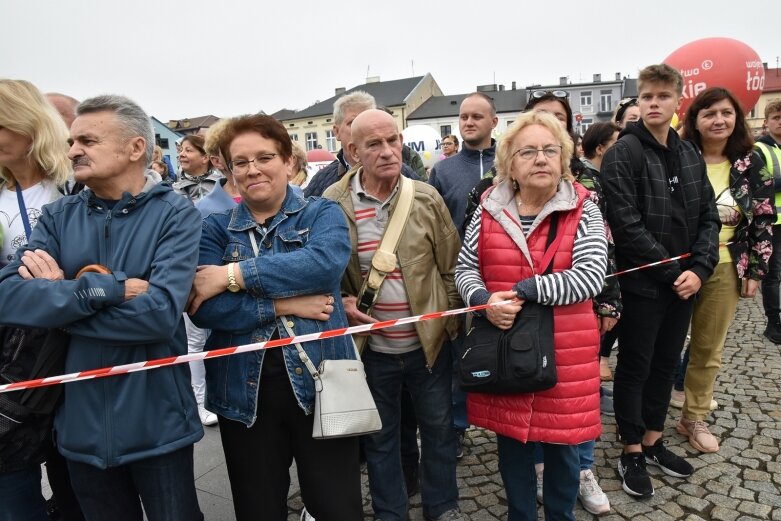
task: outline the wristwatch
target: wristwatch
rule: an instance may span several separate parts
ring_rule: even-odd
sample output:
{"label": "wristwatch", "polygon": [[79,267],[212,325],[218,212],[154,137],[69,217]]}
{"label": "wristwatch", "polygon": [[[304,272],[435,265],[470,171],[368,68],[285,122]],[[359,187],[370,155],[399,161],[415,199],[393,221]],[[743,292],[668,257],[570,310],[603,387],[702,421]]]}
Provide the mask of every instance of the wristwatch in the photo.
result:
{"label": "wristwatch", "polygon": [[231,292],[235,293],[241,290],[240,286],[237,283],[235,275],[234,270],[235,263],[229,263],[227,266],[228,282],[227,289]]}

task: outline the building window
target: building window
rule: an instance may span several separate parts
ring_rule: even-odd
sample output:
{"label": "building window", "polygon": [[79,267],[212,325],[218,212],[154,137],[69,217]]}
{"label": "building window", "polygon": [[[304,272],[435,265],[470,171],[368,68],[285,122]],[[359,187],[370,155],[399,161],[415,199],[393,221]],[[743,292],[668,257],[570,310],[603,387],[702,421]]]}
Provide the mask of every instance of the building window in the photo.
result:
{"label": "building window", "polygon": [[507,128],[511,127],[514,122],[514,120],[508,120],[507,123]]}
{"label": "building window", "polygon": [[600,112],[608,112],[612,111],[612,91],[608,90],[602,90],[600,96]]}
{"label": "building window", "polygon": [[580,95],[580,103],[581,107],[586,106],[591,106],[592,104],[592,91],[582,91]]}
{"label": "building window", "polygon": [[329,152],[337,152],[337,148],[335,135],[333,130],[326,130],[326,146]]}
{"label": "building window", "polygon": [[313,150],[318,148],[317,136],[317,132],[308,132],[305,134],[306,142],[306,150],[308,151]]}
{"label": "building window", "polygon": [[593,122],[593,118],[583,118],[580,123],[577,123],[577,131],[581,136],[585,134],[585,133]]}
{"label": "building window", "polygon": [[440,129],[441,137],[443,138],[446,136],[451,135],[451,125],[440,125]]}
{"label": "building window", "polygon": [[296,133],[294,134],[290,134],[291,140],[297,142],[298,140],[298,134]]}

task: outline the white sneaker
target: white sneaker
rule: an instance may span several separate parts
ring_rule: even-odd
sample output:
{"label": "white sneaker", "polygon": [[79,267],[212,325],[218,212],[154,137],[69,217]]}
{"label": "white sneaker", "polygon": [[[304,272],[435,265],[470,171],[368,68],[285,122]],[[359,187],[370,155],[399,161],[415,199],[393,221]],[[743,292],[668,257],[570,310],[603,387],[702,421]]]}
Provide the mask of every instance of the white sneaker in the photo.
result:
{"label": "white sneaker", "polygon": [[594,515],[600,515],[610,511],[610,505],[607,497],[602,490],[591,470],[587,469],[580,472],[580,483],[578,496],[585,510]]}
{"label": "white sneaker", "polygon": [[214,425],[218,423],[218,419],[216,415],[210,411],[206,410],[203,404],[198,404],[198,411],[201,423],[205,426],[210,426]]}
{"label": "white sneaker", "polygon": [[308,512],[305,507],[304,507],[301,513],[300,521],[315,521],[315,518],[310,514]]}

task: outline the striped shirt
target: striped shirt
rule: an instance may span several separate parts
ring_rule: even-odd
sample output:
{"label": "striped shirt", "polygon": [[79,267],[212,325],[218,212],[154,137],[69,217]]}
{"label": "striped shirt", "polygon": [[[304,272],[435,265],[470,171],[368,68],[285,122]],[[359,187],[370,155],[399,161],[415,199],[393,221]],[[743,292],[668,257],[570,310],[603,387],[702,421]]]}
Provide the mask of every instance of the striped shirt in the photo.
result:
{"label": "striped shirt", "polygon": [[[388,221],[390,204],[400,189],[398,183],[386,201],[381,201],[366,193],[361,184],[359,175],[354,175],[351,184],[351,192],[357,231],[357,250],[362,276],[365,278],[370,268],[372,259],[379,245]],[[372,316],[380,321],[393,320],[410,316],[411,309],[402,274],[397,259],[395,269],[387,275],[381,287],[379,297],[372,311]],[[380,353],[397,354],[409,352],[422,348],[414,324],[406,324],[372,332],[368,342],[369,349]]]}
{"label": "striped shirt", "polygon": [[[583,207],[583,212],[575,235],[572,257],[572,268],[545,276],[535,275],[538,296],[537,301],[546,305],[567,305],[592,298],[601,291],[607,264],[607,247],[602,216],[597,206],[593,202],[586,200]],[[455,275],[456,286],[467,305],[477,305],[486,303],[490,295],[480,273],[477,251],[483,207],[479,205],[468,227],[463,246],[459,254]],[[523,226],[524,236],[528,235],[532,228]]]}

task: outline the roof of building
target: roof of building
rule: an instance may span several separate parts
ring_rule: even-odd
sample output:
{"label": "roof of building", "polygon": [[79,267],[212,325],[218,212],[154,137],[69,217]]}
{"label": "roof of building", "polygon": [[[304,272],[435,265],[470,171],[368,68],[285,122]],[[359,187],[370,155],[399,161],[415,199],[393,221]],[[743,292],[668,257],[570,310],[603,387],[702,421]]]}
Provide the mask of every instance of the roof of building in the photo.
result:
{"label": "roof of building", "polygon": [[425,77],[415,77],[386,81],[371,82],[356,86],[342,93],[329,98],[288,116],[277,118],[282,121],[329,115],[333,114],[333,104],[340,96],[359,90],[366,92],[374,97],[378,106],[384,106],[389,107],[403,105],[406,99]]}
{"label": "roof of building", "polygon": [[765,83],[764,87],[763,92],[774,92],[781,91],[781,68],[769,68],[765,70]]}
{"label": "roof of building", "polygon": [[291,109],[287,109],[283,108],[272,114],[270,116],[280,121],[288,119],[296,113],[296,111]]}
{"label": "roof of building", "polygon": [[[407,116],[407,120],[415,120],[445,117],[458,116],[461,102],[472,93],[467,93],[463,94],[442,96],[433,96],[429,98],[414,112]],[[527,95],[524,89],[493,91],[482,92],[493,99],[498,114],[510,112],[520,112],[526,104],[527,99]]]}
{"label": "roof of building", "polygon": [[188,131],[192,129],[207,128],[221,119],[213,115],[207,115],[198,117],[177,119],[175,120],[170,120],[167,126],[176,131]]}

